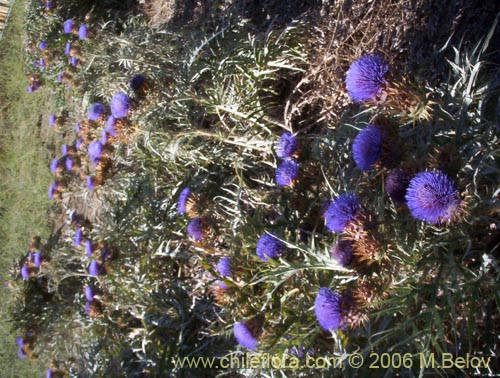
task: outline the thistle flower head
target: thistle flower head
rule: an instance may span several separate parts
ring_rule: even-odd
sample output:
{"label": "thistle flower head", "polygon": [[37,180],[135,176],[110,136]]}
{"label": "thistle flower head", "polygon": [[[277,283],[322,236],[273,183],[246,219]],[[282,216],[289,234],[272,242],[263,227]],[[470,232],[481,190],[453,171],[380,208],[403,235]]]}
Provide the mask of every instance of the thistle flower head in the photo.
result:
{"label": "thistle flower head", "polygon": [[53,378],[53,370],[49,368],[46,373],[46,378]]}
{"label": "thistle flower head", "polygon": [[240,345],[246,348],[251,350],[255,350],[258,345],[258,341],[249,328],[244,322],[240,322],[234,324],[233,332],[236,339]]}
{"label": "thistle flower head", "polygon": [[75,67],[79,66],[78,65],[78,60],[75,56],[71,56],[69,59],[69,64]]}
{"label": "thistle flower head", "polygon": [[42,40],[39,44],[39,49],[41,50],[45,50],[47,47],[47,42],[43,41]]}
{"label": "thistle flower head", "polygon": [[53,199],[55,195],[59,188],[59,183],[56,181],[55,181],[49,186],[48,197],[49,199]]}
{"label": "thistle flower head", "polygon": [[64,53],[65,55],[69,55],[70,53],[71,47],[71,43],[69,42],[68,41],[65,45],[65,49]]}
{"label": "thistle flower head", "polygon": [[358,197],[351,193],[344,193],[334,200],[331,201],[324,214],[326,227],[327,227],[329,231],[339,233],[344,231],[350,224],[356,220],[356,218],[360,212],[360,205]]}
{"label": "thistle flower head", "polygon": [[80,228],[78,228],[75,233],[74,240],[74,245],[76,246],[80,246],[82,242],[83,234],[82,229]]}
{"label": "thistle flower head", "polygon": [[204,235],[204,226],[203,221],[201,217],[197,217],[197,218],[192,219],[189,223],[187,227],[187,231],[190,236],[196,241],[201,241]]}
{"label": "thistle flower head", "polygon": [[405,201],[405,195],[410,181],[410,177],[408,173],[400,169],[393,169],[387,176],[385,180],[385,189],[387,193],[394,203],[399,204],[403,204]]}
{"label": "thistle flower head", "polygon": [[339,294],[330,290],[325,287],[321,287],[317,295],[315,301],[315,312],[318,322],[323,329],[327,331],[335,330],[343,326],[342,317],[341,298]]}
{"label": "thistle flower head", "polygon": [[187,205],[190,200],[192,193],[191,189],[188,186],[181,191],[178,202],[177,207],[178,213],[181,214],[185,214]]}
{"label": "thistle flower head", "polygon": [[85,248],[87,257],[91,257],[93,253],[93,248],[91,240],[86,240],[85,244]]}
{"label": "thistle flower head", "polygon": [[41,261],[42,261],[41,257],[41,253],[39,252],[34,252],[33,255],[33,262],[35,267],[40,267],[41,265]]}
{"label": "thistle flower head", "polygon": [[91,176],[87,176],[86,181],[87,189],[91,190],[92,192],[95,188],[94,181],[92,177]]}
{"label": "thistle flower head", "polygon": [[59,165],[59,159],[56,158],[52,160],[50,165],[50,169],[52,173],[54,173],[56,172]]}
{"label": "thistle flower head", "polygon": [[88,149],[88,154],[92,164],[95,168],[101,159],[104,147],[101,141],[94,141],[89,144]]}
{"label": "thistle flower head", "polygon": [[68,34],[72,32],[74,25],[72,19],[68,19],[64,22],[63,27],[64,33]]}
{"label": "thistle flower head", "polygon": [[83,140],[82,138],[78,138],[75,144],[75,148],[77,149],[81,149],[80,148],[83,144]]}
{"label": "thistle flower head", "polygon": [[54,9],[53,8],[53,2],[49,0],[50,1],[46,1],[45,5],[45,9],[48,10]]}
{"label": "thistle flower head", "polygon": [[21,269],[21,276],[23,280],[28,280],[30,275],[29,273],[29,269],[27,265],[25,264],[24,264]]}
{"label": "thistle flower head", "polygon": [[342,267],[346,267],[352,262],[353,258],[353,244],[350,240],[342,239],[332,246],[331,251],[331,255],[334,260]]}
{"label": "thistle flower head", "polygon": [[88,268],[88,271],[91,276],[96,277],[98,276],[100,272],[100,268],[99,264],[97,260],[92,260]]}
{"label": "thistle flower head", "polygon": [[141,89],[146,80],[146,78],[144,75],[140,74],[136,74],[130,79],[129,83],[132,90],[137,91]]}
{"label": "thistle flower head", "polygon": [[108,140],[108,136],[106,131],[107,130],[103,129],[101,131],[101,137],[100,141],[102,145],[106,145]]}
{"label": "thistle flower head", "polygon": [[65,164],[66,170],[71,171],[73,167],[73,161],[72,159],[68,157],[65,161]]}
{"label": "thistle flower head", "polygon": [[226,256],[220,259],[217,265],[217,270],[222,277],[230,277],[231,275],[231,258]]}
{"label": "thistle flower head", "polygon": [[298,143],[296,137],[289,132],[286,132],[282,134],[275,147],[276,155],[281,159],[286,159],[290,157],[296,153],[298,149]]}
{"label": "thistle flower head", "polygon": [[452,220],[459,207],[460,203],[456,186],[452,179],[444,173],[438,170],[429,172],[422,172],[416,175],[410,182],[405,197],[411,213],[416,219],[424,221],[431,224],[436,224]]}
{"label": "thistle flower head", "polygon": [[346,86],[348,93],[353,101],[356,102],[374,101],[383,89],[386,82],[384,77],[390,67],[382,60],[381,55],[364,55],[352,63],[346,74]]}
{"label": "thistle flower head", "polygon": [[116,118],[112,115],[110,115],[107,120],[106,123],[106,125],[104,129],[108,134],[114,137],[116,137],[118,134],[116,128]]}
{"label": "thistle flower head", "polygon": [[130,100],[128,96],[123,92],[114,95],[111,100],[110,105],[112,115],[116,118],[119,119],[126,117],[129,111],[130,107]]}
{"label": "thistle flower head", "polygon": [[55,125],[57,117],[55,114],[50,114],[49,119],[49,124],[52,128]]}
{"label": "thistle flower head", "polygon": [[92,121],[95,121],[101,117],[105,112],[105,108],[103,104],[99,103],[93,103],[90,107],[88,113],[88,119]]}
{"label": "thistle flower head", "polygon": [[256,248],[256,253],[258,257],[262,260],[267,262],[269,258],[275,259],[279,257],[284,251],[284,243],[273,235],[268,234],[266,233],[260,237],[257,243]]}
{"label": "thistle flower head", "polygon": [[44,58],[40,58],[39,63],[39,67],[45,68],[46,66],[46,62]]}
{"label": "thistle flower head", "polygon": [[88,33],[88,29],[86,24],[82,24],[79,29],[78,35],[80,40],[83,40],[87,38]]}
{"label": "thistle flower head", "polygon": [[91,286],[86,286],[85,289],[85,294],[86,300],[90,302],[94,300],[94,295],[93,290]]}
{"label": "thistle flower head", "polygon": [[294,183],[298,176],[299,170],[299,165],[297,161],[293,159],[289,159],[291,160],[286,160],[281,163],[278,167],[276,171],[276,181],[279,186],[290,186]]}
{"label": "thistle flower head", "polygon": [[367,171],[381,158],[383,151],[384,132],[372,123],[358,133],[354,140],[352,147],[353,155],[356,165],[363,171]]}

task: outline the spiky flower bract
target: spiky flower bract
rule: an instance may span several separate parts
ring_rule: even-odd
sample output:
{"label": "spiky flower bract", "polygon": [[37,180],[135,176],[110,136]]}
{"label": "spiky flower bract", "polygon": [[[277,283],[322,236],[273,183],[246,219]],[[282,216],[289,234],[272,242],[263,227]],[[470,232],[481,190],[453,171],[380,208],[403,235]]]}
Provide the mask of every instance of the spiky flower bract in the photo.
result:
{"label": "spiky flower bract", "polygon": [[352,241],[344,239],[342,239],[332,246],[331,251],[331,255],[334,260],[340,265],[344,267],[348,266],[353,260],[353,254],[354,250]]}
{"label": "spiky flower bract", "polygon": [[258,257],[267,262],[269,258],[275,259],[279,257],[284,251],[284,243],[278,239],[274,236],[266,233],[260,237],[257,243],[256,249],[256,253]]}
{"label": "spiky flower bract", "polygon": [[361,209],[358,197],[351,193],[344,193],[334,200],[331,201],[324,214],[326,226],[329,231],[339,233],[344,231],[351,223],[355,221]]}
{"label": "spiky flower bract", "polygon": [[82,40],[86,39],[88,34],[88,30],[87,25],[84,24],[80,26],[78,34],[79,35],[79,39]]}
{"label": "spiky flower bract", "polygon": [[456,186],[453,180],[445,173],[436,170],[429,172],[420,172],[410,181],[405,198],[411,213],[416,219],[424,221],[431,224],[436,224],[452,220],[459,207],[460,203]]}
{"label": "spiky flower bract", "polygon": [[329,331],[338,329],[343,325],[342,320],[341,298],[339,294],[325,287],[322,287],[317,294],[314,305],[316,317],[320,325],[324,330]]}
{"label": "spiky flower bract", "polygon": [[203,221],[201,217],[197,217],[197,218],[192,219],[189,223],[187,227],[187,231],[190,236],[196,241],[201,241],[203,237],[204,233],[204,228]]}
{"label": "spiky flower bract", "polygon": [[253,335],[251,331],[244,322],[234,323],[234,327],[233,329],[235,337],[239,344],[244,347],[251,350],[255,350],[258,346],[258,342],[257,338]]}
{"label": "spiky flower bract", "polygon": [[93,103],[90,107],[88,113],[88,119],[92,121],[95,121],[101,117],[105,112],[105,108],[103,104],[99,103]]}
{"label": "spiky flower bract", "polygon": [[278,167],[276,171],[276,181],[279,186],[290,186],[294,183],[298,176],[299,170],[299,165],[297,161],[293,159],[289,160],[284,160]]}
{"label": "spiky flower bract", "polygon": [[380,55],[376,54],[374,55],[365,55],[354,61],[348,70],[346,76],[346,86],[348,93],[353,101],[356,102],[374,101],[383,89],[386,82],[385,75],[389,69],[389,67],[383,60]]}
{"label": "spiky flower bract", "polygon": [[72,32],[74,25],[72,19],[68,19],[64,22],[63,27],[64,33],[68,34]]}
{"label": "spiky flower bract", "polygon": [[403,204],[405,201],[405,197],[406,193],[410,180],[410,175],[406,172],[401,169],[393,169],[387,176],[385,180],[385,189],[387,193],[394,203],[399,204]]}
{"label": "spiky flower bract", "polygon": [[383,149],[384,133],[380,128],[372,124],[370,124],[358,133],[354,140],[352,147],[354,161],[359,169],[363,171],[367,171],[382,157]]}
{"label": "spiky flower bract", "polygon": [[186,212],[186,205],[192,193],[190,188],[186,186],[182,191],[179,197],[177,208],[179,214],[185,214]]}
{"label": "spiky flower bract", "polygon": [[111,100],[110,105],[112,115],[117,119],[120,119],[126,117],[130,109],[130,98],[123,92],[114,95]]}
{"label": "spiky flower bract", "polygon": [[296,153],[298,149],[298,143],[296,137],[289,132],[284,132],[281,136],[277,143],[275,148],[277,157],[281,159],[285,159],[290,157]]}

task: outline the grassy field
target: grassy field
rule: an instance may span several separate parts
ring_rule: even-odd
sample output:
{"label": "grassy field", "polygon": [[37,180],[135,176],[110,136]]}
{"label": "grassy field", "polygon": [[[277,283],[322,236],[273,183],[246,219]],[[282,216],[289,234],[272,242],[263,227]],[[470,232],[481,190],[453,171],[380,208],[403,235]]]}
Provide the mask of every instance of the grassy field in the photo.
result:
{"label": "grassy field", "polygon": [[[13,287],[3,309],[16,331],[2,345],[5,364],[15,358],[11,374],[18,374],[14,336],[31,340],[26,352],[36,357],[38,376],[49,366],[63,376],[96,377],[183,377],[324,376],[408,376],[498,373],[500,368],[496,359],[489,367],[473,369],[426,367],[417,363],[418,357],[436,354],[496,356],[500,351],[494,331],[500,326],[500,274],[498,254],[500,151],[499,147],[498,6],[488,3],[453,0],[446,9],[438,1],[364,2],[272,1],[201,2],[160,0],[147,4],[104,0],[97,6],[78,0],[67,0],[48,11],[36,1],[29,1],[23,22],[23,5],[18,2],[1,50],[2,98],[1,226],[2,268]],[[266,353],[303,362],[307,357],[334,356],[345,359],[355,351],[373,363],[373,352],[405,355],[406,366],[371,370],[368,364],[297,372],[284,369],[194,369],[175,365],[176,357],[208,356],[216,359],[248,352],[259,357]],[[416,216],[409,197],[397,200],[389,190],[398,168],[408,175],[403,193],[410,182],[430,171],[449,180],[437,189],[427,181],[416,200],[427,200],[425,189],[441,191],[428,207],[449,205],[436,221]],[[376,52],[388,69],[377,97],[358,102],[346,86],[346,73],[361,56]],[[42,236],[42,264],[35,268],[26,253],[33,234]],[[285,130],[293,134],[300,148],[285,157],[276,146]],[[86,23],[90,38],[80,39],[76,32],[63,34],[63,22],[70,17],[77,26]],[[28,96],[26,72],[35,72],[43,87]],[[347,192],[358,198],[348,210],[335,208],[337,199]],[[20,279],[20,266],[7,273],[13,257],[31,269],[29,279]],[[343,241],[351,246],[351,263],[339,263],[338,251]],[[53,202],[46,198],[51,179],[58,184]],[[105,116],[89,116],[94,103],[101,103]],[[339,213],[351,217],[342,228],[334,225]],[[63,120],[52,129],[48,125],[49,112]],[[374,160],[363,166],[358,155],[374,153]],[[55,156],[61,167],[50,176],[49,163]],[[184,211],[179,204],[187,187],[191,190]],[[143,87],[130,80],[139,73],[145,76]],[[66,155],[59,153],[63,142],[71,149]],[[359,142],[367,130],[376,137]],[[69,42],[73,66],[64,51]],[[332,312],[321,314],[321,300]],[[33,66],[43,57],[48,67]],[[45,51],[38,48],[40,41],[48,42]],[[124,102],[117,110],[117,93]],[[378,136],[385,143],[372,147]],[[247,336],[234,335],[244,327]]]}
{"label": "grassy field", "polygon": [[[12,266],[14,260],[18,260],[26,251],[32,235],[40,235],[46,238],[51,234],[51,222],[48,216],[52,205],[47,196],[47,189],[51,179],[47,168],[52,154],[51,145],[53,141],[52,137],[41,130],[41,124],[50,95],[43,91],[31,97],[27,92],[27,83],[25,67],[25,57],[22,47],[22,41],[25,3],[17,1],[14,6],[11,18],[0,45],[0,74],[3,79],[0,85],[0,175],[2,179],[0,185],[0,263],[3,283],[15,278]],[[15,343],[16,334],[12,332],[12,325],[9,321],[8,304],[12,299],[12,292],[2,283],[0,291],[2,306],[0,310],[1,321],[0,332],[1,346],[0,357],[1,375],[5,377],[41,377],[41,368],[37,363],[27,364],[18,358]]]}

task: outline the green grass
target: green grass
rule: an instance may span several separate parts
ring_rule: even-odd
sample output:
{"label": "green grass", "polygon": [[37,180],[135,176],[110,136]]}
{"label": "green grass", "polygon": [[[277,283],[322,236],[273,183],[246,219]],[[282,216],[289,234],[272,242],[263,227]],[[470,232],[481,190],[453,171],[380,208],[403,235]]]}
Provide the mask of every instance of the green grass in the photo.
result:
{"label": "green grass", "polygon": [[[27,81],[24,65],[24,56],[21,45],[24,19],[24,2],[16,1],[7,29],[0,44],[0,108],[0,264],[2,285],[0,291],[2,304],[10,302],[11,294],[2,282],[15,278],[10,274],[13,261],[18,259],[26,253],[29,242],[34,234],[49,237],[51,230],[51,222],[48,217],[51,204],[47,198],[47,189],[51,179],[48,167],[50,152],[51,135],[41,131],[49,126],[40,123],[47,104],[48,93],[44,91],[31,95],[27,93]],[[0,312],[0,365],[2,377],[41,377],[40,365],[20,360],[17,355],[17,349],[14,341],[15,335],[10,331],[11,325],[7,321],[6,306],[2,305]]]}

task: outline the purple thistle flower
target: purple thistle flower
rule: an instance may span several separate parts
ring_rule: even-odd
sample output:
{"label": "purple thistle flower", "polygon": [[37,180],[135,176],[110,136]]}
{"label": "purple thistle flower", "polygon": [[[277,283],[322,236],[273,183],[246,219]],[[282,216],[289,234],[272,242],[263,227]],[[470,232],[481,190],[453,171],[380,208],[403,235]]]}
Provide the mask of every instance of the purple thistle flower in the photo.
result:
{"label": "purple thistle flower", "polygon": [[50,169],[52,173],[56,172],[57,169],[59,165],[59,159],[56,158],[52,160],[50,165]]}
{"label": "purple thistle flower", "polygon": [[335,232],[339,233],[344,231],[345,228],[349,226],[349,224],[355,220],[360,211],[360,205],[358,197],[351,193],[345,193],[330,202],[324,214],[326,226],[330,232]]}
{"label": "purple thistle flower", "polygon": [[62,144],[61,147],[61,152],[63,156],[66,155],[67,155],[68,151],[68,146],[66,144]]}
{"label": "purple thistle flower", "polygon": [[418,174],[410,181],[406,195],[407,204],[413,217],[431,224],[436,224],[448,221],[452,219],[460,204],[456,187],[452,179],[444,173],[438,170],[430,172],[422,172]]}
{"label": "purple thistle flower", "polygon": [[62,73],[60,74],[58,74],[57,78],[56,82],[57,80],[57,83],[62,83],[63,78],[64,74]]}
{"label": "purple thistle flower", "polygon": [[89,111],[88,112],[88,119],[92,121],[95,121],[101,117],[105,112],[105,108],[103,104],[99,103],[93,103],[90,107]]}
{"label": "purple thistle flower", "polygon": [[325,216],[325,222],[326,226],[330,232],[342,232],[350,223],[354,221],[359,213],[360,209],[359,199],[355,194],[349,193],[345,193],[340,195],[337,199],[331,201],[324,214]]}
{"label": "purple thistle flower", "polygon": [[43,41],[42,40],[39,44],[39,49],[42,50],[46,49],[47,47],[47,42]]}
{"label": "purple thistle flower", "polygon": [[116,137],[118,134],[115,126],[116,122],[116,121],[115,117],[111,115],[111,116],[108,117],[105,128],[104,129],[108,134],[114,137]]}
{"label": "purple thistle flower", "polygon": [[86,301],[84,309],[85,314],[90,314],[92,305],[91,301]]}
{"label": "purple thistle flower", "polygon": [[47,1],[45,5],[45,9],[48,10],[49,10],[53,9],[53,5],[52,1]]}
{"label": "purple thistle flower", "polygon": [[284,251],[284,243],[273,235],[268,234],[266,233],[260,237],[257,243],[256,248],[256,253],[258,257],[262,260],[267,262],[269,258],[275,259],[279,257]]}
{"label": "purple thistle flower", "polygon": [[28,93],[31,93],[29,94],[33,93],[34,90],[33,86],[29,85],[28,85],[27,89]]}
{"label": "purple thistle flower", "polygon": [[115,118],[120,119],[126,117],[128,112],[130,108],[130,99],[125,93],[121,92],[114,95],[111,100],[110,105],[111,113]]}
{"label": "purple thistle flower", "polygon": [[[217,270],[221,277],[230,277],[231,275],[231,258],[229,257],[224,257],[219,260],[219,261],[217,265]],[[222,280],[219,284],[219,287],[223,289],[228,289],[228,287]]]}
{"label": "purple thistle flower", "polygon": [[291,160],[286,160],[281,163],[278,167],[276,171],[276,181],[279,186],[288,186],[292,185],[297,178],[299,171],[299,165],[297,161],[293,159],[289,159]]}
{"label": "purple thistle flower", "polygon": [[15,342],[16,342],[17,345],[22,347],[24,346],[24,342],[23,338],[19,337],[17,337]]}
{"label": "purple thistle flower", "polygon": [[353,156],[357,167],[363,171],[368,171],[382,155],[383,149],[384,133],[376,126],[370,123],[368,126],[359,132],[355,138],[352,146]]}
{"label": "purple thistle flower", "polygon": [[88,149],[88,154],[92,164],[95,168],[99,162],[102,156],[103,150],[103,144],[99,141],[94,141],[89,144]]}
{"label": "purple thistle flower", "polygon": [[258,341],[244,322],[240,322],[234,324],[233,332],[236,339],[240,345],[246,348],[251,350],[255,350],[258,345]]}
{"label": "purple thistle flower", "polygon": [[69,42],[67,42],[65,46],[65,50],[64,53],[65,55],[69,55],[70,53],[71,47],[71,43]]}
{"label": "purple thistle flower", "polygon": [[43,68],[47,67],[46,66],[46,62],[44,58],[40,58],[39,62],[39,66]]}
{"label": "purple thistle flower", "polygon": [[93,253],[93,248],[91,240],[86,240],[85,245],[86,253],[87,257],[91,257]]}
{"label": "purple thistle flower", "polygon": [[72,32],[74,25],[72,19],[68,19],[64,22],[63,27],[64,33],[68,34]]}
{"label": "purple thistle flower", "polygon": [[48,198],[51,199],[52,199],[55,193],[58,188],[59,184],[57,181],[54,181],[49,187]]}
{"label": "purple thistle flower", "polygon": [[74,240],[74,245],[76,246],[80,246],[82,242],[83,234],[82,229],[80,228],[78,228],[75,233]]}
{"label": "purple thistle flower", "polygon": [[72,159],[68,157],[65,162],[65,164],[66,170],[71,171],[73,167],[73,163]]}
{"label": "purple thistle flower", "polygon": [[27,355],[26,355],[22,346],[18,346],[18,357],[21,359],[26,359],[27,357]]}
{"label": "purple thistle flower", "polygon": [[332,291],[325,287],[321,287],[317,295],[315,301],[315,312],[318,322],[323,329],[327,331],[336,330],[342,326],[341,299],[338,293]]}
{"label": "purple thistle flower", "polygon": [[36,267],[40,267],[41,265],[41,261],[42,261],[41,257],[41,253],[39,252],[35,252],[34,254],[33,252],[33,256],[34,266]]}
{"label": "purple thistle flower", "polygon": [[80,40],[83,40],[87,38],[88,32],[87,25],[84,24],[80,26],[78,34]]}
{"label": "purple thistle flower", "polygon": [[35,68],[39,68],[40,65],[38,61],[34,61],[33,64]]}
{"label": "purple thistle flower", "polygon": [[289,132],[284,132],[281,136],[275,148],[276,153],[278,158],[285,159],[290,157],[296,153],[298,149],[298,143],[296,137]]}
{"label": "purple thistle flower", "polygon": [[24,264],[21,269],[21,276],[23,280],[28,280],[30,276],[28,266],[25,264]]}
{"label": "purple thistle flower", "polygon": [[57,116],[54,114],[50,114],[49,119],[49,124],[52,128],[54,126],[57,119]]}
{"label": "purple thistle flower", "polygon": [[177,209],[179,214],[185,214],[186,212],[186,205],[192,192],[191,193],[191,188],[187,187],[182,190],[182,191],[179,197]]}
{"label": "purple thistle flower", "polygon": [[85,296],[87,300],[88,301],[90,302],[94,300],[94,295],[93,290],[91,286],[86,286],[85,289]]}
{"label": "purple thistle flower", "polygon": [[338,241],[335,245],[332,246],[331,250],[331,254],[332,258],[336,261],[339,266],[346,267],[351,263],[353,259],[353,243],[349,240],[342,239]]}
{"label": "purple thistle flower", "polygon": [[193,219],[189,222],[189,223],[187,227],[187,231],[190,236],[196,241],[201,241],[203,237],[204,231],[203,226],[203,222],[202,218],[198,217]]}
{"label": "purple thistle flower", "polygon": [[75,67],[79,66],[78,65],[78,59],[75,57],[73,56],[69,58],[69,64]]}
{"label": "purple thistle flower", "polygon": [[352,63],[346,74],[346,87],[351,99],[355,102],[363,102],[376,99],[383,89],[386,82],[384,77],[389,69],[389,67],[382,59],[380,55],[364,55]]}
{"label": "purple thistle flower", "polygon": [[100,272],[100,268],[99,264],[97,260],[92,260],[89,266],[88,271],[91,276],[96,277],[98,276]]}
{"label": "purple thistle flower", "polygon": [[146,79],[147,78],[143,75],[141,74],[136,74],[131,78],[129,83],[132,90],[136,91],[140,89],[144,83]]}
{"label": "purple thistle flower", "polygon": [[385,183],[385,189],[387,193],[394,203],[399,204],[403,204],[405,201],[405,197],[406,193],[410,180],[409,174],[404,171],[400,169],[393,169],[386,178]]}
{"label": "purple thistle flower", "polygon": [[82,147],[83,142],[83,138],[78,138],[75,144],[75,148],[78,149],[80,149],[81,145]]}
{"label": "purple thistle flower", "polygon": [[95,187],[93,180],[91,176],[87,176],[87,180],[86,178],[87,183],[85,184],[87,184],[87,188],[92,191],[96,188]]}
{"label": "purple thistle flower", "polygon": [[53,373],[52,369],[49,368],[46,373],[46,378],[53,378]]}

